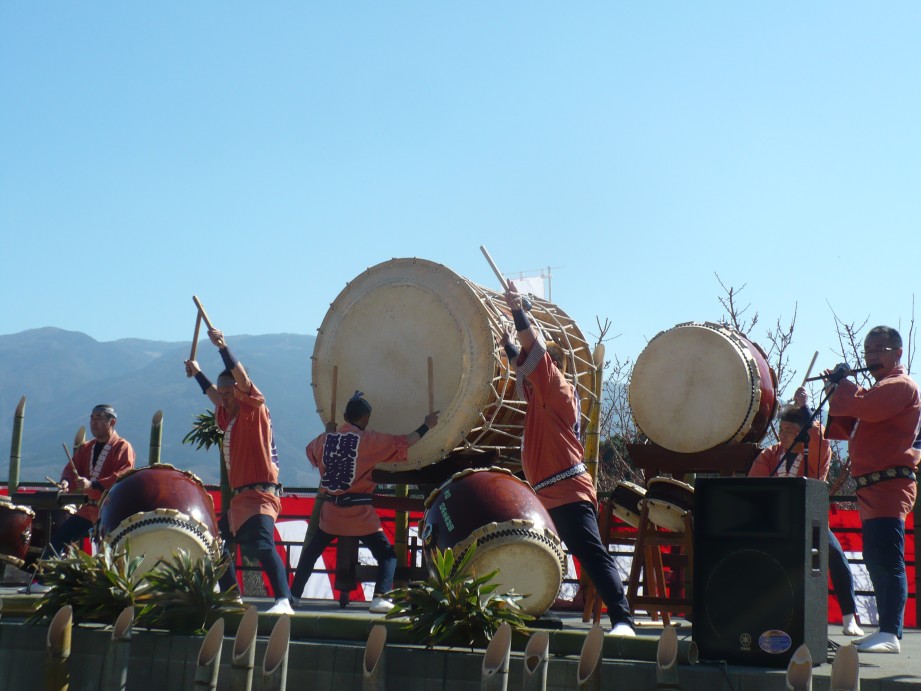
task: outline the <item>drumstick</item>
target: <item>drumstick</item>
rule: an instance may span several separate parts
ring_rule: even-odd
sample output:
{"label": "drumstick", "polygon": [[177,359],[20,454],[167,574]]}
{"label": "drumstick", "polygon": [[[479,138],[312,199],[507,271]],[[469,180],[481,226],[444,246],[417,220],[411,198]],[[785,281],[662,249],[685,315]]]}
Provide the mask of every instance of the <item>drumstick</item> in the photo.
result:
{"label": "drumstick", "polygon": [[204,308],[199,300],[197,296],[193,295],[193,300],[197,307],[201,316],[209,330],[215,330]]}
{"label": "drumstick", "polygon": [[189,359],[190,360],[195,360],[200,331],[200,328],[202,320],[202,314],[200,310],[197,314],[196,321]]}
{"label": "drumstick", "polygon": [[71,468],[77,477],[80,477],[80,474],[75,465],[73,461],[70,453],[65,443],[61,443],[64,450]]}
{"label": "drumstick", "polygon": [[480,249],[499,281],[504,291],[508,291],[508,285],[504,277],[493,260],[485,246],[481,245]]}
{"label": "drumstick", "polygon": [[332,387],[331,398],[330,421],[335,426],[336,415],[338,370],[338,366],[334,365],[332,369]]}
{"label": "drumstick", "polygon": [[47,481],[60,488],[62,487],[61,483],[58,482],[54,480],[50,477],[46,475],[45,477]]}
{"label": "drumstick", "polygon": [[434,380],[433,359],[430,355],[427,360],[428,370],[428,404],[429,414],[434,413]]}
{"label": "drumstick", "polygon": [[812,359],[808,368],[802,384],[801,386],[805,386],[805,384],[808,380],[819,353],[816,351]]}

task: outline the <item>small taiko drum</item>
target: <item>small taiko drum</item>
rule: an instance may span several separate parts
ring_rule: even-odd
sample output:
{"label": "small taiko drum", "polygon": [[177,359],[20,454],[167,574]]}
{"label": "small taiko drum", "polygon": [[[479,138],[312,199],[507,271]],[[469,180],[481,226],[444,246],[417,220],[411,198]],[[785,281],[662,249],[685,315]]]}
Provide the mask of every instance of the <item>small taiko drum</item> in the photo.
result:
{"label": "small taiko drum", "polygon": [[615,486],[611,495],[612,513],[630,526],[639,527],[642,508],[641,502],[646,495],[646,489],[639,485],[625,481],[619,481]]}
{"label": "small taiko drum", "polygon": [[102,497],[96,536],[116,550],[127,550],[130,556],[146,555],[136,574],[141,577],[162,561],[168,561],[180,548],[186,551],[194,558],[209,557],[218,558],[221,552],[221,544],[212,500],[199,479],[191,473],[179,470],[167,464],[157,464],[134,469],[121,477]]}
{"label": "small taiko drum", "polygon": [[[442,265],[418,258],[393,259],[370,268],[348,283],[331,305],[319,329],[312,358],[312,383],[317,409],[322,419],[341,419],[342,409],[330,411],[334,366],[337,373],[338,401],[347,400],[354,390],[362,390],[373,407],[373,429],[399,435],[416,428],[427,412],[428,356],[432,357],[432,384],[434,407],[440,411],[439,424],[409,449],[407,462],[380,464],[381,470],[404,471],[434,464],[452,452],[472,451],[497,452],[501,462],[519,463],[525,404],[517,398],[514,374],[498,341],[506,327],[513,328],[512,319],[503,294],[475,284]],[[529,319],[546,340],[559,344],[567,362],[567,376],[581,396],[583,428],[587,422],[596,373],[591,350],[575,322],[554,304],[533,297]]]}
{"label": "small taiko drum", "polygon": [[456,474],[426,499],[421,531],[424,553],[430,556],[436,548],[442,551],[451,547],[459,563],[468,549],[476,544],[471,566],[474,576],[482,576],[497,570],[497,592],[524,595],[518,602],[522,609],[531,615],[540,616],[554,603],[561,586],[566,563],[566,557],[550,516],[531,487],[503,468],[465,470]]}
{"label": "small taiko drum", "polygon": [[665,477],[657,477],[649,480],[645,497],[643,501],[647,509],[648,520],[657,526],[676,532],[684,532],[686,527],[685,518],[693,511],[694,497],[694,488],[690,485],[681,481]]}
{"label": "small taiko drum", "polygon": [[629,401],[637,426],[654,443],[668,450],[681,453],[695,453],[732,443],[758,443],[766,433],[776,406],[776,377],[762,349],[730,326],[704,322],[689,322],[660,333],[649,342],[635,363],[629,387]]}
{"label": "small taiko drum", "polygon": [[0,560],[20,568],[24,565],[31,540],[33,519],[35,515],[30,508],[13,504],[7,497],[3,496],[0,500]]}

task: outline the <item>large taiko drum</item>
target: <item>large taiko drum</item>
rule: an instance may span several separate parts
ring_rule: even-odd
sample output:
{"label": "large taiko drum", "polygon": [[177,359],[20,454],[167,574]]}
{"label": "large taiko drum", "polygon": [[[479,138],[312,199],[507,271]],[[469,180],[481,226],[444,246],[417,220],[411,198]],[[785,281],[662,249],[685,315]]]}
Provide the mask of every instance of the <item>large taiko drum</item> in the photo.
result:
{"label": "large taiko drum", "polygon": [[124,475],[102,496],[96,536],[117,550],[127,549],[130,556],[146,555],[137,572],[139,577],[151,570],[161,561],[168,561],[180,549],[185,549],[194,559],[207,555],[216,559],[221,553],[221,544],[212,499],[197,476],[166,464],[138,467]]}
{"label": "large taiko drum", "polygon": [[483,576],[495,570],[499,572],[495,579],[499,586],[496,592],[526,595],[518,604],[528,613],[539,617],[552,605],[558,595],[566,565],[566,557],[550,516],[531,487],[503,468],[469,469],[458,473],[431,494],[426,500],[421,532],[424,552],[430,556],[436,548],[442,551],[450,547],[455,554],[458,564],[472,544],[476,544],[471,569],[476,576]]}
{"label": "large taiko drum", "polygon": [[[355,390],[363,391],[373,407],[371,427],[379,431],[402,435],[415,429],[428,411],[428,356],[433,358],[434,407],[441,411],[439,424],[408,450],[408,463],[386,463],[379,467],[391,471],[415,469],[437,462],[453,451],[470,450],[497,451],[501,460],[519,462],[525,403],[517,400],[513,375],[503,349],[496,344],[505,326],[514,327],[503,294],[480,287],[441,265],[423,259],[394,259],[370,268],[350,282],[333,302],[319,329],[312,361],[312,384],[318,412],[322,420],[341,420],[345,402]],[[534,298],[530,318],[546,339],[560,344],[568,361],[568,375],[581,396],[584,422],[591,402],[595,372],[591,351],[576,324],[553,304]],[[337,411],[331,411],[333,367],[337,367]]]}
{"label": "large taiko drum", "polygon": [[0,499],[0,561],[6,562],[20,568],[24,565],[31,540],[33,520],[35,515],[30,508],[13,504],[7,497],[3,496]]}
{"label": "large taiko drum", "polygon": [[660,333],[651,340],[636,361],[629,388],[629,401],[637,426],[655,444],[675,452],[694,453],[733,443],[758,443],[766,433],[776,406],[776,377],[762,349],[732,327],[706,322],[689,322]]}

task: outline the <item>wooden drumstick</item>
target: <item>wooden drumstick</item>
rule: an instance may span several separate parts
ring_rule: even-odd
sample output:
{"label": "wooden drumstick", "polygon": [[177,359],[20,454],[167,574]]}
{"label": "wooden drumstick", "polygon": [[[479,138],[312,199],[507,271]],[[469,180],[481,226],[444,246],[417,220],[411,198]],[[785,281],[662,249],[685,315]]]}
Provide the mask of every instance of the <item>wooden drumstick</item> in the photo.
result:
{"label": "wooden drumstick", "polygon": [[199,300],[197,296],[193,295],[193,300],[198,309],[201,316],[209,330],[214,330],[213,324],[211,322],[204,308]]}
{"label": "wooden drumstick", "polygon": [[61,443],[64,450],[70,466],[73,471],[77,477],[80,477],[80,474],[75,465],[73,461],[70,453],[65,443]]}
{"label": "wooden drumstick", "polygon": [[429,414],[434,413],[434,376],[433,359],[430,355],[427,360],[428,372],[428,408]]}
{"label": "wooden drumstick", "polygon": [[331,424],[335,425],[336,416],[337,394],[338,370],[338,366],[333,364],[332,373],[332,387],[331,396],[330,419]]}
{"label": "wooden drumstick", "polygon": [[819,353],[816,351],[812,359],[808,368],[802,384],[800,385],[804,387],[812,371],[814,365],[817,359]]}
{"label": "wooden drumstick", "polygon": [[200,310],[197,314],[196,321],[189,359],[190,360],[195,360],[196,358],[197,348],[202,320],[202,314]]}
{"label": "wooden drumstick", "polygon": [[48,481],[52,484],[60,488],[62,487],[61,483],[52,479],[51,477],[46,475],[45,478]]}
{"label": "wooden drumstick", "polygon": [[504,291],[508,291],[508,285],[506,280],[498,268],[485,246],[481,245],[480,249],[499,281]]}

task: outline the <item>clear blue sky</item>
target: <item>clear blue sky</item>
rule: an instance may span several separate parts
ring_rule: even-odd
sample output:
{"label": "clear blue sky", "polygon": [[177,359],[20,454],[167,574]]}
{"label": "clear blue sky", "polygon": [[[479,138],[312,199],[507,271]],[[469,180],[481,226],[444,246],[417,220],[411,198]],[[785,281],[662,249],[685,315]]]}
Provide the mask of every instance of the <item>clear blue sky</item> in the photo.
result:
{"label": "clear blue sky", "polygon": [[84,332],[101,341],[130,337],[175,341],[190,339],[194,318],[191,294],[199,294],[215,323],[228,334],[314,333],[341,288],[366,268],[394,257],[416,256],[439,262],[477,283],[496,287],[477,246],[484,243],[507,273],[553,266],[553,300],[591,334],[598,316],[614,323],[607,353],[635,359],[655,333],[687,320],[718,320],[723,314],[717,272],[762,319],[751,336],[764,345],[763,328],[799,310],[792,366],[804,370],[817,349],[821,368],[838,362],[832,307],[846,320],[908,327],[918,275],[921,164],[921,4],[836,2],[614,2],[318,3],[288,2],[0,3],[0,334],[49,325]]}

